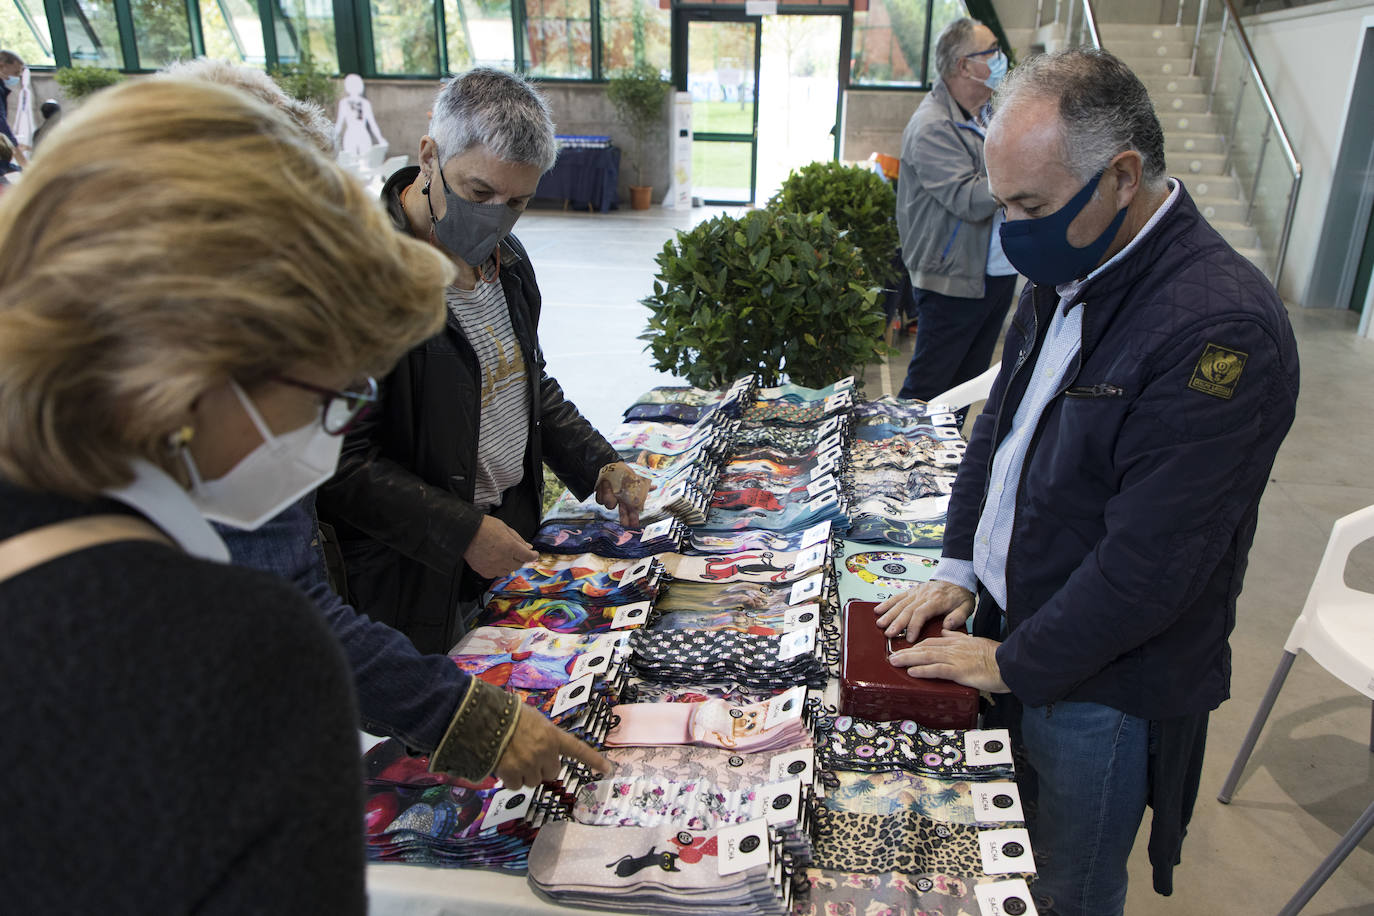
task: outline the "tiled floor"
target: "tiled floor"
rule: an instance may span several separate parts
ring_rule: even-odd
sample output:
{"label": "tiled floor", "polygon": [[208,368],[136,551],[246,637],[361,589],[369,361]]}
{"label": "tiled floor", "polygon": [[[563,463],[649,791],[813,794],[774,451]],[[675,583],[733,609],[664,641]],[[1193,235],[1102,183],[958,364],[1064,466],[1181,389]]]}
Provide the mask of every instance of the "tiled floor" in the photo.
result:
{"label": "tiled floor", "polygon": [[[1222,806],[1214,799],[1270,677],[1317,566],[1334,519],[1374,502],[1374,344],[1355,335],[1355,314],[1294,309],[1292,315],[1300,346],[1304,379],[1297,420],[1280,454],[1265,496],[1234,636],[1232,698],[1213,715],[1203,785],[1171,898],[1153,894],[1146,852],[1148,816],[1132,860],[1129,914],[1244,916],[1275,913],[1374,798],[1374,755],[1369,751],[1371,704],[1304,656],[1295,665],[1231,806]],[[641,340],[647,313],[637,301],[651,291],[656,254],[675,232],[715,213],[701,210],[679,213],[657,209],[601,215],[535,211],[522,218],[517,231],[529,249],[545,297],[541,337],[552,375],[603,431],[615,425],[620,411],[636,394],[668,378],[652,369]],[[1304,912],[1313,916],[1374,915],[1374,838],[1373,834],[1350,856]],[[869,393],[878,394],[902,380],[911,342],[905,340],[901,353],[866,374]],[[1356,550],[1346,574],[1350,586],[1374,590],[1373,542]]]}

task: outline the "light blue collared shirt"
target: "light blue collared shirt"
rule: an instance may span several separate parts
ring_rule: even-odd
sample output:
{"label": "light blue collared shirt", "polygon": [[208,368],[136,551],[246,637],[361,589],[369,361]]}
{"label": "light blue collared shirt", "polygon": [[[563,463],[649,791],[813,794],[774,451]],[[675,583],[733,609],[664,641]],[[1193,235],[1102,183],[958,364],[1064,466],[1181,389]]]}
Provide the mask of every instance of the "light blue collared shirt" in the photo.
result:
{"label": "light blue collared shirt", "polygon": [[1056,287],[1059,299],[1029,382],[1004,441],[997,447],[989,475],[986,501],[976,529],[973,561],[942,557],[931,578],[949,582],[975,592],[980,581],[1000,607],[1006,609],[1007,597],[1006,567],[1020,478],[1033,434],[1045,409],[1061,389],[1065,376],[1081,348],[1083,303],[1068,308],[1084,285],[1119,263],[1149,234],[1177,200],[1181,184],[1170,179],[1170,195],[1126,247],[1083,279]]}

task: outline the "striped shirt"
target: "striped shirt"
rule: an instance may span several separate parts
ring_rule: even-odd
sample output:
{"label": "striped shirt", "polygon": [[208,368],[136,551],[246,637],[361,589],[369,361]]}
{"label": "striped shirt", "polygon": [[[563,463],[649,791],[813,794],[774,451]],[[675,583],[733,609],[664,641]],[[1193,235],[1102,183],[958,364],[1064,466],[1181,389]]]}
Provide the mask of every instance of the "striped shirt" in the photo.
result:
{"label": "striped shirt", "polygon": [[477,508],[485,512],[501,504],[503,491],[522,481],[529,429],[530,392],[525,363],[514,331],[502,284],[479,281],[475,289],[466,291],[452,286],[447,291],[447,303],[464,336],[477,353],[480,375],[480,412],[474,502]]}

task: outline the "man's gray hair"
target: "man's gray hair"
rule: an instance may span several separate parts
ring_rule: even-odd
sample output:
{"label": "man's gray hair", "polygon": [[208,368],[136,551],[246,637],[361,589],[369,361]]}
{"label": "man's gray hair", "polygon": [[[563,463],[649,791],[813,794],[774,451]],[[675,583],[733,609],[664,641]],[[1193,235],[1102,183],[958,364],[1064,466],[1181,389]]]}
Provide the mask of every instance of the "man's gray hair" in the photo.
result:
{"label": "man's gray hair", "polygon": [[23,64],[23,59],[13,52],[8,50],[0,50],[0,66],[10,66],[16,64]]}
{"label": "man's gray hair", "polygon": [[477,146],[483,146],[503,161],[537,166],[542,172],[552,168],[557,156],[554,125],[548,103],[529,81],[518,75],[493,68],[480,67],[469,70],[445,84],[435,100],[429,135],[436,142],[440,164]]}
{"label": "man's gray hair", "polygon": [[979,23],[972,18],[962,17],[951,22],[942,30],[936,42],[935,51],[935,61],[937,73],[941,79],[947,79],[953,74],[958,62],[968,51],[974,29]]}
{"label": "man's gray hair", "polygon": [[1061,154],[1067,167],[1085,182],[1101,171],[1119,153],[1132,149],[1140,154],[1143,161],[1143,182],[1153,187],[1162,186],[1166,172],[1163,132],[1146,88],[1130,68],[1108,51],[1075,48],[1029,58],[1012,70],[993,96],[994,119],[1026,98],[1045,98],[1057,101],[1061,124]]}

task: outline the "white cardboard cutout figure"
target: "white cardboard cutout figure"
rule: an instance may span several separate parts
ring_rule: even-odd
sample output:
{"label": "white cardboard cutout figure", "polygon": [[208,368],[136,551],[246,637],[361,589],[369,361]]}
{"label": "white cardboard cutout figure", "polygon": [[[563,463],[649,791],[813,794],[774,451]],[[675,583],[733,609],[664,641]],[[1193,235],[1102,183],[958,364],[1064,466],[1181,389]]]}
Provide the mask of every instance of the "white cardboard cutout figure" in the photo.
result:
{"label": "white cardboard cutout figure", "polygon": [[373,146],[387,143],[375,120],[371,104],[364,96],[364,81],[358,74],[348,74],[344,79],[345,97],[339,101],[335,132],[341,152],[364,156]]}

